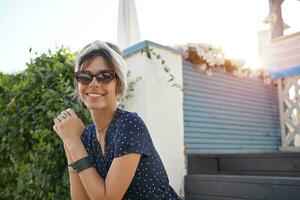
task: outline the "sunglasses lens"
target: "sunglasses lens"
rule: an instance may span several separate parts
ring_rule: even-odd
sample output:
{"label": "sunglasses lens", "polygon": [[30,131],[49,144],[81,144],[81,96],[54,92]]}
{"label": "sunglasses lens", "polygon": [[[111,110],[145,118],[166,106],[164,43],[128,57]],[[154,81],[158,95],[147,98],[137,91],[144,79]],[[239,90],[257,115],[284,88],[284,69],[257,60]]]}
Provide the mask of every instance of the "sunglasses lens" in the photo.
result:
{"label": "sunglasses lens", "polygon": [[81,83],[84,84],[88,84],[92,81],[92,77],[88,74],[83,72],[79,73],[78,73],[76,77],[76,80]]}
{"label": "sunglasses lens", "polygon": [[109,72],[102,72],[97,76],[97,80],[105,84],[109,83],[114,77],[112,72],[108,71]]}
{"label": "sunglasses lens", "polygon": [[[114,73],[111,71],[102,71],[95,75],[98,82],[105,83],[103,84],[108,84],[114,77]],[[84,84],[90,84],[92,81],[94,75],[91,74],[87,72],[81,71],[82,72],[77,72],[75,75],[76,80],[81,83]]]}

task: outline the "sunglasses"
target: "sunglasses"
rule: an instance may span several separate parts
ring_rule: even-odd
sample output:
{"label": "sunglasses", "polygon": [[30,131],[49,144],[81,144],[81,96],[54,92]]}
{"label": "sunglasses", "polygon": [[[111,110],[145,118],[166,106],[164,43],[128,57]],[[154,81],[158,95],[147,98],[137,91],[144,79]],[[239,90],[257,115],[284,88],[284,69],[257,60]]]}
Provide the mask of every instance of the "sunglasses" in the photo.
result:
{"label": "sunglasses", "polygon": [[114,72],[110,70],[103,70],[101,71],[100,71],[95,74],[92,73],[88,71],[79,71],[75,72],[75,79],[79,82],[83,84],[87,85],[91,83],[93,79],[93,77],[96,77],[97,81],[106,84],[108,84],[115,76]]}

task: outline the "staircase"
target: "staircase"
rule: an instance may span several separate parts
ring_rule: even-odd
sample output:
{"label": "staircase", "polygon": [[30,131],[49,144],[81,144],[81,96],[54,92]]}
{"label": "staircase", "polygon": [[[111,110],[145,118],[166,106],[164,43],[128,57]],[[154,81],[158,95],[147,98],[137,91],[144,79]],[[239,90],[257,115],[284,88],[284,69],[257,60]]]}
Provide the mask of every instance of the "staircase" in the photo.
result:
{"label": "staircase", "polygon": [[188,155],[188,173],[185,178],[185,200],[246,200],[300,200],[300,153],[261,153],[259,154],[211,155]]}

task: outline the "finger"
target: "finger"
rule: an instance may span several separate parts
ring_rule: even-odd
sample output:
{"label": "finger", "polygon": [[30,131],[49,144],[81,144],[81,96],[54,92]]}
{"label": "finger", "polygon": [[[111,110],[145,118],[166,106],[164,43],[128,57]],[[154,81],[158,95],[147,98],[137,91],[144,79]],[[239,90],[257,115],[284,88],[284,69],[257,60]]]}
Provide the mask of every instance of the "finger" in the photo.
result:
{"label": "finger", "polygon": [[61,113],[65,119],[66,118],[67,118],[71,116],[69,112],[65,111],[62,111]]}
{"label": "finger", "polygon": [[78,117],[77,116],[74,110],[70,108],[69,107],[66,111],[70,114],[70,116],[74,117]]}
{"label": "finger", "polygon": [[59,119],[62,120],[60,121],[65,120],[69,117],[70,117],[70,115],[62,112],[59,116]]}
{"label": "finger", "polygon": [[61,122],[58,118],[54,118],[55,125],[56,124],[60,124]]}
{"label": "finger", "polygon": [[53,129],[56,133],[58,131],[57,127],[54,123],[53,128]]}
{"label": "finger", "polygon": [[56,117],[60,120],[61,124],[65,119],[64,116],[62,116],[61,114]]}

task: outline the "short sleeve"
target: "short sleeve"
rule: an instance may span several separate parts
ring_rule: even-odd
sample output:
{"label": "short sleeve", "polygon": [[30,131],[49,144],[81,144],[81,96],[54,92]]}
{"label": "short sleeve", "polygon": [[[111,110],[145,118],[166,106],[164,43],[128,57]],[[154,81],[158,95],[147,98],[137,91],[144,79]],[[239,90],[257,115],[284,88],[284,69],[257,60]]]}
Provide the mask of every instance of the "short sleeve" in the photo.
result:
{"label": "short sleeve", "polygon": [[124,122],[121,126],[120,131],[117,137],[115,142],[114,157],[120,157],[127,154],[133,153],[137,153],[141,154],[145,156],[149,156],[154,147],[148,130],[144,122],[140,116],[136,113],[131,113],[130,115],[126,115],[126,118],[122,121]]}

